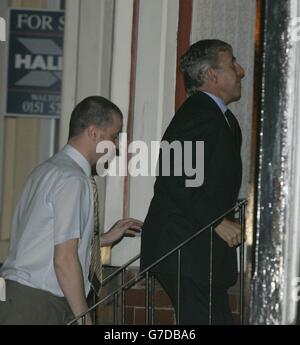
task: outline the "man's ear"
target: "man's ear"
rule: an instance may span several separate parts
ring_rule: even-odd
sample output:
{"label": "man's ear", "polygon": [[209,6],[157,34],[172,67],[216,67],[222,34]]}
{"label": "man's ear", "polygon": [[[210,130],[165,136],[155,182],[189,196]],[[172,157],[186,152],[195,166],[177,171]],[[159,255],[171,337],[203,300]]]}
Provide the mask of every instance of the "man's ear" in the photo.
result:
{"label": "man's ear", "polygon": [[90,125],[87,129],[87,132],[88,136],[91,140],[96,142],[99,141],[99,135],[102,136],[102,131],[98,127],[94,125]]}
{"label": "man's ear", "polygon": [[207,71],[207,76],[209,81],[215,84],[217,83],[218,79],[218,75],[215,69],[214,69],[210,67]]}

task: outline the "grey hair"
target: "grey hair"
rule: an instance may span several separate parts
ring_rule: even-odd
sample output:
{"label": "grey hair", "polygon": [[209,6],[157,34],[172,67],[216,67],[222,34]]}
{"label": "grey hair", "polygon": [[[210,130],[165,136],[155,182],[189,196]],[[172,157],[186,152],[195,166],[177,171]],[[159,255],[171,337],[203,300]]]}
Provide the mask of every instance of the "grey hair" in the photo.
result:
{"label": "grey hair", "polygon": [[191,95],[199,90],[200,87],[204,85],[207,80],[207,72],[209,68],[217,68],[219,61],[219,53],[226,51],[232,51],[232,47],[227,43],[223,41],[215,39],[208,39],[206,40],[201,40],[192,45],[186,53],[181,57],[180,64],[180,68],[183,73],[184,77],[185,88],[188,94]]}

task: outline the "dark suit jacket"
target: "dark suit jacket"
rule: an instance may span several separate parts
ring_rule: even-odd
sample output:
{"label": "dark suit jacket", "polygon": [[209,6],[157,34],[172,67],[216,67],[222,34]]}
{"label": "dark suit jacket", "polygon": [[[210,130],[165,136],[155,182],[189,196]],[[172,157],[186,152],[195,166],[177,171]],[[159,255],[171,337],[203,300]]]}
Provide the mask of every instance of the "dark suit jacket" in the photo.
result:
{"label": "dark suit jacket", "polygon": [[[141,266],[142,270],[196,232],[217,218],[229,209],[234,206],[237,200],[241,182],[242,168],[240,153],[241,141],[241,133],[238,121],[234,120],[234,128],[230,129],[221,110],[211,98],[201,91],[189,97],[173,118],[162,139],[169,142],[177,140],[182,141],[204,141],[204,183],[199,187],[185,187],[186,175],[169,177],[158,175],[154,187],[154,196],[151,202],[149,210],[143,226],[141,246]],[[209,231],[205,231],[182,251],[182,274],[188,277],[192,277],[196,282],[206,285],[209,281],[210,243],[210,236]],[[230,248],[213,230],[213,260],[214,264],[213,277],[216,285],[229,286],[236,282],[236,248]],[[177,270],[177,256],[174,255],[153,270],[161,273],[176,274]],[[193,151],[193,163],[198,158]],[[160,152],[160,162],[162,157]]]}

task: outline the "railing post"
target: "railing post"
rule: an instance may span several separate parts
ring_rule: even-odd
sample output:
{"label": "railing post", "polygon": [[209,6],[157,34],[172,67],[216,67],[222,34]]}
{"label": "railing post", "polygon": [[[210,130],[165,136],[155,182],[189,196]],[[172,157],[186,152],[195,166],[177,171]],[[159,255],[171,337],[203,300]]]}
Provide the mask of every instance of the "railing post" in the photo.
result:
{"label": "railing post", "polygon": [[[96,307],[92,312],[92,321],[95,326],[96,324]],[[92,305],[95,305],[96,303],[96,295],[93,291],[92,293]]]}
{"label": "railing post", "polygon": [[177,281],[177,324],[180,324],[180,315],[181,311],[180,304],[181,284],[181,249],[178,249],[178,264]]}
{"label": "railing post", "polygon": [[151,276],[151,321],[150,321],[152,326],[154,324],[154,320],[155,304],[155,279],[153,273]]}
{"label": "railing post", "polygon": [[213,275],[213,226],[211,226],[210,229],[210,261],[209,280],[209,325],[212,325],[212,293]]}
{"label": "railing post", "polygon": [[243,325],[244,323],[244,241],[245,235],[244,237],[245,229],[245,205],[244,203],[240,206],[239,211],[240,219],[241,231],[241,235],[240,256],[240,324]]}
{"label": "railing post", "polygon": [[114,295],[114,325],[117,325],[118,321],[118,293],[117,291]]}
{"label": "railing post", "polygon": [[[121,291],[121,324],[124,325],[125,323],[125,305],[124,307],[125,301],[125,287],[123,287]],[[122,278],[121,282],[122,286],[124,286],[125,280],[125,269],[123,269],[122,272]]]}
{"label": "railing post", "polygon": [[147,272],[148,277],[147,277],[146,281],[147,289],[147,307],[145,311],[147,315],[146,322],[146,324],[148,324],[152,325],[153,323],[153,304],[154,306],[153,299],[154,301],[153,292],[153,276],[151,273],[149,277],[149,272]]}
{"label": "railing post", "polygon": [[150,297],[149,292],[149,271],[146,272],[145,284],[146,288],[145,301],[145,324],[148,325],[149,323],[149,310],[150,300],[149,302]]}

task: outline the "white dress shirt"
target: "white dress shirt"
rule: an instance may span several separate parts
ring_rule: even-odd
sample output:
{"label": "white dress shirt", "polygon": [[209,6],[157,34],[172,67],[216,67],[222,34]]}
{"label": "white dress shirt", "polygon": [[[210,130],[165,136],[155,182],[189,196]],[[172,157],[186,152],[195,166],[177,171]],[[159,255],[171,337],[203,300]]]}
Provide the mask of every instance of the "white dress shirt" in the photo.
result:
{"label": "white dress shirt", "polygon": [[215,102],[218,106],[222,112],[224,114],[227,110],[228,109],[223,100],[215,95],[211,93],[205,91],[201,91],[206,94],[215,101]]}
{"label": "white dress shirt", "polygon": [[0,275],[7,279],[13,280],[28,286],[48,291],[53,294],[62,297],[63,293],[60,287],[55,273],[53,261],[54,253],[54,246],[71,239],[79,239],[78,246],[78,253],[83,273],[86,296],[90,289],[88,277],[90,262],[90,248],[94,225],[93,195],[89,179],[91,172],[90,164],[83,155],[70,145],[66,145],[63,149],[48,160],[37,167],[28,178],[23,188],[16,207],[13,220],[9,255],[1,269]]}
{"label": "white dress shirt", "polygon": [[208,92],[202,91],[203,92],[208,95],[208,96],[214,100],[214,101],[218,106],[222,112],[227,123],[230,128],[230,125],[225,115],[225,113],[228,109],[228,107],[227,107],[222,99],[216,96],[215,95]]}

